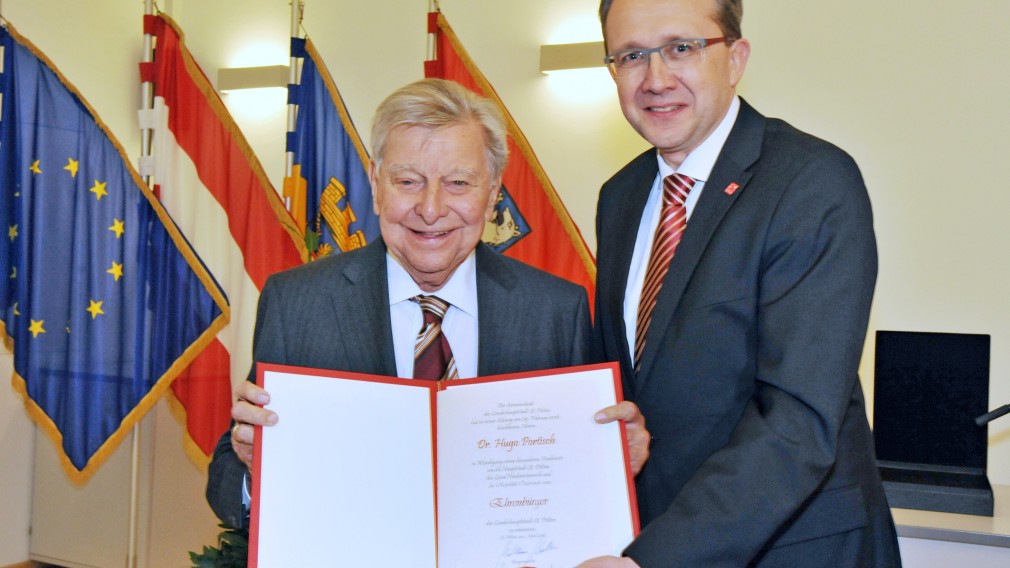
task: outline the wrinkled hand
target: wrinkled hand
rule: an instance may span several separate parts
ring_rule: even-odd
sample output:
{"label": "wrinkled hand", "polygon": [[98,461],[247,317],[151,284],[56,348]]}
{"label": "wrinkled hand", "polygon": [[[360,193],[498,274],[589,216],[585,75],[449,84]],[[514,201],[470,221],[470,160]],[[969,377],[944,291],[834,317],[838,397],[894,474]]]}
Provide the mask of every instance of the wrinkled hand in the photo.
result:
{"label": "wrinkled hand", "polygon": [[603,556],[591,559],[580,564],[575,568],[639,568],[639,565],[631,559],[626,557]]}
{"label": "wrinkled hand", "polygon": [[632,474],[637,475],[641,470],[649,457],[651,436],[646,429],[644,417],[635,403],[628,401],[623,401],[615,405],[607,407],[599,411],[594,418],[597,423],[603,424],[619,420],[624,420],[629,450]]}
{"label": "wrinkled hand", "polygon": [[247,381],[243,381],[235,390],[236,400],[232,406],[231,415],[235,422],[234,426],[231,431],[231,441],[234,452],[251,471],[253,459],[254,426],[272,426],[278,422],[278,414],[255,405],[269,404],[270,399],[269,394],[264,390],[253,383]]}

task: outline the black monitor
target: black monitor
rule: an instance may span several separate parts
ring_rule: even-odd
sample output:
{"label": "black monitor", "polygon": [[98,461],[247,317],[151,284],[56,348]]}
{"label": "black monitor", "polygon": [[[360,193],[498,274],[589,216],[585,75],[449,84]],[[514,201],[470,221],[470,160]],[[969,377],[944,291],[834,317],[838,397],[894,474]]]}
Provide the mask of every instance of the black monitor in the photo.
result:
{"label": "black monitor", "polygon": [[987,428],[977,426],[974,419],[988,410],[990,339],[989,335],[922,332],[878,331],[876,337],[874,396],[874,437],[878,461],[890,504],[899,507],[988,515],[992,515],[992,494],[986,475],[987,445]]}

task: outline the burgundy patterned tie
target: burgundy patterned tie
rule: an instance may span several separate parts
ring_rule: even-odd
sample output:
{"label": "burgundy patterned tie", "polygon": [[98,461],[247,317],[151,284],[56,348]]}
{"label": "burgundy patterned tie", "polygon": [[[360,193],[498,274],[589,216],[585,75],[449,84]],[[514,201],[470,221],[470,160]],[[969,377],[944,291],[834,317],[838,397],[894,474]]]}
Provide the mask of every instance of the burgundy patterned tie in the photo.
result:
{"label": "burgundy patterned tie", "polygon": [[639,370],[641,356],[646,342],[646,333],[651,322],[652,313],[665,276],[687,222],[684,204],[695,182],[692,178],[676,173],[663,179],[663,200],[662,215],[656,230],[640,299],[636,328],[634,361],[636,374]]}
{"label": "burgundy patterned tie", "polygon": [[409,299],[421,306],[424,319],[424,324],[418,334],[415,345],[413,378],[418,379],[441,380],[446,379],[450,380],[458,378],[458,373],[448,341],[442,332],[442,320],[449,306],[447,302],[435,296],[418,295]]}

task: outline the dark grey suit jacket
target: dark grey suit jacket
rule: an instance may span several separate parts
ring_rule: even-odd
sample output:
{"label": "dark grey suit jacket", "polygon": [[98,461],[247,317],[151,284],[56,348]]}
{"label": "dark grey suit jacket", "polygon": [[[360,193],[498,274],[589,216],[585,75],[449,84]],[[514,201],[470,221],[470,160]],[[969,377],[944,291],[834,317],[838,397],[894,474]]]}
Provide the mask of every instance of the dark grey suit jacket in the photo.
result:
{"label": "dark grey suit jacket", "polygon": [[[379,239],[361,249],[327,258],[271,276],[260,295],[254,341],[254,361],[389,376],[396,376],[388,297],[385,244]],[[499,254],[481,243],[476,250],[478,309],[478,373],[483,376],[586,364],[590,359],[590,320],[586,290],[576,285]],[[230,526],[240,527],[246,522],[242,504],[241,487],[246,468],[231,451],[230,432],[225,432],[217,445],[209,472],[207,500],[220,519]],[[351,457],[348,464],[359,463]]]}
{"label": "dark grey suit jacket", "polygon": [[596,347],[600,359],[621,362],[625,396],[640,406],[654,439],[651,457],[636,480],[643,531],[624,553],[646,568],[664,566],[894,566],[900,564],[894,528],[881,486],[857,373],[878,266],[869,199],[856,164],[843,151],[777,120],[766,119],[745,103],[695,208],[660,291],[637,378],[634,374],[625,332],[623,301],[636,234],[657,168],[654,148],[637,157],[602,187],[597,218],[598,260]]}

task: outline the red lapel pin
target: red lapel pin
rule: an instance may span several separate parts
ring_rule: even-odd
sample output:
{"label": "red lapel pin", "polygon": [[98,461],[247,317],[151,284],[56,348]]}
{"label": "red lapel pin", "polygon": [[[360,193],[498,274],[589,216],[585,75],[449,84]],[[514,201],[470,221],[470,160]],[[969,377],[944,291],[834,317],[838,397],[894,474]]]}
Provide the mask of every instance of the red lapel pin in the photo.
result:
{"label": "red lapel pin", "polygon": [[740,187],[738,183],[732,182],[734,183],[730,183],[724,190],[724,194],[732,196],[739,187]]}

